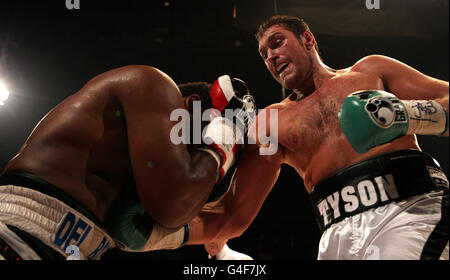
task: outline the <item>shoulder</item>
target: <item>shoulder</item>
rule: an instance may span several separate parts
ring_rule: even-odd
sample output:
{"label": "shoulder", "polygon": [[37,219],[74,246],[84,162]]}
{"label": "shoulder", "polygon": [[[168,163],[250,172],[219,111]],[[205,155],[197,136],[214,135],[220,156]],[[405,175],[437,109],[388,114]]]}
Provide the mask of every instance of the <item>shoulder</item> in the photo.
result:
{"label": "shoulder", "polygon": [[161,82],[174,83],[170,76],[165,73],[157,68],[151,66],[143,65],[129,65],[110,70],[98,76],[99,77],[106,78],[113,82],[122,83],[138,83],[138,84],[142,83]]}
{"label": "shoulder", "polygon": [[264,108],[264,110],[268,110],[273,109],[280,110],[285,108],[286,107],[286,103],[291,101],[287,100],[283,100],[283,101],[279,103],[275,103],[271,104]]}
{"label": "shoulder", "polygon": [[387,56],[374,54],[376,55],[370,55],[363,58],[356,62],[349,70],[355,72],[370,74],[376,74],[380,73],[384,70],[389,69],[387,68],[400,63],[399,61]]}
{"label": "shoulder", "polygon": [[178,89],[178,88],[174,81],[164,72],[154,67],[145,65],[129,65],[109,70],[97,75],[88,81],[84,87],[90,89],[96,89],[109,90],[115,93],[131,92],[144,87],[157,87],[162,85]]}
{"label": "shoulder", "polygon": [[118,74],[122,75],[124,74],[135,75],[139,76],[140,75],[148,76],[149,75],[166,75],[160,70],[152,66],[146,65],[128,65],[124,66],[112,69],[104,73],[113,75]]}
{"label": "shoulder", "polygon": [[161,102],[165,103],[181,99],[181,94],[177,85],[169,75],[155,67],[143,65],[130,65],[110,70],[103,74],[102,80],[104,80],[111,84],[110,88],[112,93],[118,97],[118,99],[126,103],[130,100],[135,101],[132,103],[138,103],[142,101],[152,101],[152,103],[146,103],[155,105],[155,101],[159,106]]}

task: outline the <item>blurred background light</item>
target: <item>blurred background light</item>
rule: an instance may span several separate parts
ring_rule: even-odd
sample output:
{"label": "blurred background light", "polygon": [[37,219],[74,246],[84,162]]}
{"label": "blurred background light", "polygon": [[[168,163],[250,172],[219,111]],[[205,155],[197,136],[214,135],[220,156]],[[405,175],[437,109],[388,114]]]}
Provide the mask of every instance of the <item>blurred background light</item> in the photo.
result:
{"label": "blurred background light", "polygon": [[0,106],[4,105],[6,100],[8,99],[9,95],[9,91],[5,84],[1,81],[0,82]]}

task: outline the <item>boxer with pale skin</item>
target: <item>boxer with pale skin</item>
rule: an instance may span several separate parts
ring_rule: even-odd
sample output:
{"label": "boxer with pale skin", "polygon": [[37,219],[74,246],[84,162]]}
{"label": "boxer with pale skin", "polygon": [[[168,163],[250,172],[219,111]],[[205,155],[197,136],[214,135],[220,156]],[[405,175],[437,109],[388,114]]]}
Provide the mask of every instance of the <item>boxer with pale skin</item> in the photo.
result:
{"label": "boxer with pale skin", "polygon": [[[449,83],[426,75],[395,59],[380,55],[371,55],[363,58],[346,68],[336,70],[324,64],[319,55],[317,42],[305,22],[295,17],[275,16],[261,25],[256,36],[259,44],[259,53],[268,70],[276,81],[293,92],[285,100],[267,107],[265,113],[259,114],[254,126],[262,121],[269,124],[268,109],[278,109],[278,151],[272,155],[260,155],[258,144],[249,146],[239,163],[228,192],[218,201],[206,205],[191,223],[191,237],[188,244],[205,244],[210,256],[219,253],[226,240],[240,236],[250,225],[276,181],[282,164],[292,166],[303,179],[306,189],[311,195],[314,209],[322,231],[318,259],[368,259],[370,250],[376,247],[379,259],[448,259],[448,217],[444,213],[448,206],[448,179],[433,159],[421,152],[415,134],[448,135]],[[371,111],[369,104],[388,104],[391,111]],[[393,126],[376,126],[375,121],[387,122],[392,117]],[[409,211],[421,214],[409,216]]]}

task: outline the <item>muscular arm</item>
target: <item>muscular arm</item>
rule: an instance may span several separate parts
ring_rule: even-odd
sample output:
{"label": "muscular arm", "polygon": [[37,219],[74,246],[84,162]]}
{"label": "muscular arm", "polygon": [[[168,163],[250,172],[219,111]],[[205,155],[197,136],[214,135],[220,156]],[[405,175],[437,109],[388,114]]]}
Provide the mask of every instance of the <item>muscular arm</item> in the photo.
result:
{"label": "muscular arm", "polygon": [[[448,112],[449,108],[449,82],[440,80],[426,75],[411,67],[397,60],[385,56],[377,55],[373,55],[365,58],[355,64],[354,69],[359,71],[377,75],[382,81],[386,89],[394,94],[401,100],[434,100],[440,103]],[[447,131],[446,136],[450,135]]]}
{"label": "muscular arm", "polygon": [[259,211],[264,201],[278,178],[283,159],[281,147],[275,155],[259,155],[258,146],[254,145],[248,147],[248,149],[240,161],[233,176],[229,190],[217,201],[205,205],[200,212],[200,214],[190,222],[191,232],[191,236],[188,244],[204,244],[213,241],[217,241],[234,238],[240,236],[250,225]]}
{"label": "muscular arm", "polygon": [[195,216],[204,204],[216,182],[217,172],[217,163],[208,153],[195,151],[189,152],[185,144],[173,144],[170,138],[170,132],[176,122],[170,121],[170,115],[173,110],[184,108],[183,100],[175,83],[165,74],[154,68],[143,66],[135,66],[119,74],[120,80],[115,81],[113,89],[121,102],[126,120],[130,158],[133,169],[133,173],[141,202],[155,221],[166,227],[173,228],[187,223]]}

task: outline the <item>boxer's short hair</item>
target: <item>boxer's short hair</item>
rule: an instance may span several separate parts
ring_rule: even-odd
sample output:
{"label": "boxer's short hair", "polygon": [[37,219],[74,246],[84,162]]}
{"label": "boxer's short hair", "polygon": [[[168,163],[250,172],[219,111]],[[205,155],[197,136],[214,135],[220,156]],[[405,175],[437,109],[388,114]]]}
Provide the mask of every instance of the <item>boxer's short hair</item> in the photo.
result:
{"label": "boxer's short hair", "polygon": [[186,83],[180,84],[178,86],[181,93],[183,97],[187,97],[193,94],[197,94],[200,98],[202,108],[210,108],[212,107],[212,103],[210,95],[212,84],[205,82],[190,82]]}
{"label": "boxer's short hair", "polygon": [[[295,36],[299,38],[306,30],[310,31],[309,26],[304,19],[293,16],[281,15],[276,15],[271,17],[266,20],[259,26],[256,35],[255,33],[255,38],[259,41],[262,37],[266,30],[272,26],[279,25],[292,32]],[[315,48],[318,52],[318,46],[316,41],[315,44]]]}

